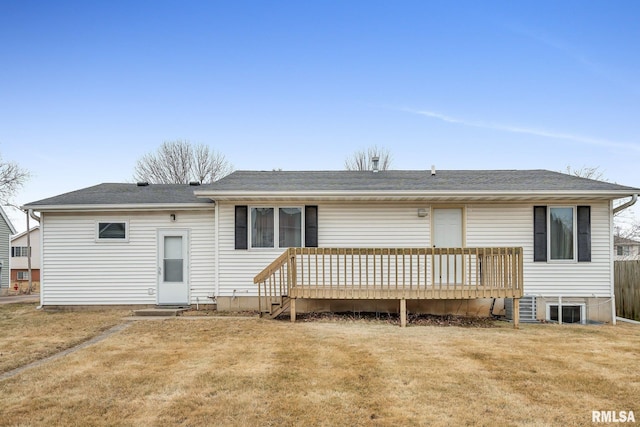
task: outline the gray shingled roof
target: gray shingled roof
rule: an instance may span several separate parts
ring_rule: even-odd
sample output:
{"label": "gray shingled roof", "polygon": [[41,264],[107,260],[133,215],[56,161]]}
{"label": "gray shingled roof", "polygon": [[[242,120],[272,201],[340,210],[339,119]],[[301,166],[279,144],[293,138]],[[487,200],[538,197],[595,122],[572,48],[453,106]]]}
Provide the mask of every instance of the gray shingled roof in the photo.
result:
{"label": "gray shingled roof", "polygon": [[429,171],[382,171],[378,172],[336,171],[237,171],[214,183],[200,186],[155,184],[144,186],[133,184],[106,183],[26,204],[28,208],[68,206],[143,205],[207,204],[212,203],[209,199],[195,197],[194,190],[204,196],[250,192],[267,194],[277,192],[336,192],[340,193],[409,191],[416,192],[485,192],[494,193],[509,192],[524,193],[529,192],[586,192],[620,194],[640,193],[640,189],[604,182],[586,179],[547,170],[439,170],[434,177]]}
{"label": "gray shingled roof", "polygon": [[154,184],[146,186],[140,186],[136,184],[118,183],[105,183],[26,204],[25,207],[35,208],[39,206],[82,205],[121,205],[144,204],[162,205],[177,204],[203,204],[212,203],[212,201],[195,197],[194,190],[198,186],[165,184]]}
{"label": "gray shingled roof", "polygon": [[547,170],[438,170],[433,177],[430,171],[420,170],[407,171],[394,170],[381,172],[335,171],[237,171],[214,183],[196,188],[200,192],[217,192],[250,191],[255,192],[351,191],[489,191],[501,192],[510,191],[580,191],[610,191],[617,192],[621,191],[638,192],[638,189],[605,182],[586,179]]}

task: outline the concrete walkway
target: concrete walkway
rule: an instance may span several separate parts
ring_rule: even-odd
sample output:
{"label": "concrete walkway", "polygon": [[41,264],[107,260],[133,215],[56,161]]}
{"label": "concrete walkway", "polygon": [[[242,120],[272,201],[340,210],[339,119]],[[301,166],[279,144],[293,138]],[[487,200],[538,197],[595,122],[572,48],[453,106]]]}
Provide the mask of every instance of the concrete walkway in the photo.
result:
{"label": "concrete walkway", "polygon": [[0,296],[0,304],[21,303],[27,303],[32,302],[36,303],[40,301],[40,294],[32,294],[30,295],[24,295],[4,296]]}

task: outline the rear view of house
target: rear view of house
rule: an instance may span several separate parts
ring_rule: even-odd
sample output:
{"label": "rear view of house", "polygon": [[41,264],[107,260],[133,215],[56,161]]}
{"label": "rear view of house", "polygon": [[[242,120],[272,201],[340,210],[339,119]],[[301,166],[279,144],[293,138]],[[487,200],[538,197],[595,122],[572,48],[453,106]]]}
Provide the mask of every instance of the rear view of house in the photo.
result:
{"label": "rear view of house", "polygon": [[266,313],[330,310],[416,311],[488,315],[490,307],[505,307],[509,316],[572,322],[615,321],[613,297],[613,225],[614,201],[640,193],[639,189],[591,180],[543,170],[428,171],[237,171],[215,183],[198,186],[181,185],[103,184],[28,204],[24,207],[41,213],[42,249],[42,305],[101,305],[105,304],[176,305],[215,303],[220,310],[259,309]]}

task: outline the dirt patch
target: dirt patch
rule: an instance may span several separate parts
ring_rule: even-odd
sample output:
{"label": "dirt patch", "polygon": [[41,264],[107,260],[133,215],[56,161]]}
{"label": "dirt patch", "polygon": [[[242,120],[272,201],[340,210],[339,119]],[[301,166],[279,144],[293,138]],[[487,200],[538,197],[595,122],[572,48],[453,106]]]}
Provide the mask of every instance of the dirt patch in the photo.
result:
{"label": "dirt patch", "polygon": [[206,309],[197,310],[195,309],[190,309],[180,313],[180,316],[193,317],[259,317],[259,313],[256,311],[222,311]]}
{"label": "dirt patch", "polygon": [[[302,322],[358,322],[400,325],[399,315],[394,313],[350,312],[328,312],[324,313],[300,313],[296,315],[296,320]],[[450,315],[408,314],[408,326],[452,326],[476,328],[488,328],[495,327],[496,322],[493,318],[479,317],[473,317]],[[276,320],[285,321],[290,321],[289,313],[285,313],[277,317]]]}

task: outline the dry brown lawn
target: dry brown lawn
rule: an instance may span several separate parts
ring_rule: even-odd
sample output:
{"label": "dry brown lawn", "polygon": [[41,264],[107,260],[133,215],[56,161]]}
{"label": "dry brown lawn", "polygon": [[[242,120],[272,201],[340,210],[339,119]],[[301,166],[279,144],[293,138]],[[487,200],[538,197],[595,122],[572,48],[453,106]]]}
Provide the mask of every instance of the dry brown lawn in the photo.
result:
{"label": "dry brown lawn", "polygon": [[92,346],[0,382],[0,425],[141,425],[324,426],[471,425],[590,425],[592,410],[632,410],[640,418],[640,327],[626,324],[614,326],[525,325],[514,331],[509,324],[499,323],[493,328],[414,326],[403,329],[383,322],[362,321],[290,323],[251,318],[209,318],[204,319],[182,318],[140,322]]}
{"label": "dry brown lawn", "polygon": [[54,354],[88,340],[103,331],[122,322],[122,318],[130,314],[130,310],[99,309],[75,311],[48,311],[36,310],[38,303],[0,305],[0,374],[10,370]]}

